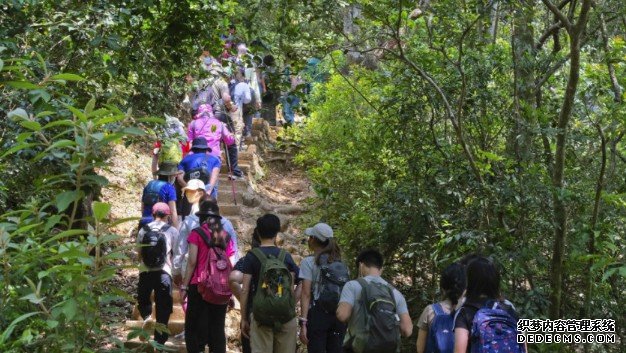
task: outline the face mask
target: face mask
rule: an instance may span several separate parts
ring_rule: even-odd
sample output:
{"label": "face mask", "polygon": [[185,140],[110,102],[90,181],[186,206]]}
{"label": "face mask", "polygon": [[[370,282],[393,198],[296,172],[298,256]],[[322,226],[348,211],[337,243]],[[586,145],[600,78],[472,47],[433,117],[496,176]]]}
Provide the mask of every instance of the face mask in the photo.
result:
{"label": "face mask", "polygon": [[200,199],[202,196],[202,192],[199,190],[188,190],[185,192],[185,196],[189,202],[189,203],[194,204],[200,201]]}

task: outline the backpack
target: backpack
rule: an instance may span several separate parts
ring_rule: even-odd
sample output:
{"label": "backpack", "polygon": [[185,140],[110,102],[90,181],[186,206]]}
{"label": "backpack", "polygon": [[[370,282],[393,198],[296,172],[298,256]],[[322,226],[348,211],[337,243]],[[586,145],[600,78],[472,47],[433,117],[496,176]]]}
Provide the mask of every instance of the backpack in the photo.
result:
{"label": "backpack", "polygon": [[342,261],[335,261],[331,263],[328,263],[328,256],[325,254],[320,257],[320,264],[319,268],[320,272],[319,287],[319,296],[315,303],[318,305],[328,313],[335,313],[337,309],[342,289],[349,280],[349,274],[347,266]]}
{"label": "backpack", "polygon": [[153,229],[146,224],[143,228],[145,232],[140,243],[142,245],[141,250],[141,254],[142,260],[146,267],[151,268],[157,268],[164,265],[167,254],[167,247],[165,234],[164,233],[171,227],[166,224],[159,229]]}
{"label": "backpack", "polygon": [[215,83],[211,80],[205,85],[197,90],[192,99],[192,110],[196,112],[201,104],[209,104],[213,106],[214,100],[215,102],[214,96],[213,83]]}
{"label": "backpack", "polygon": [[227,304],[231,298],[232,294],[229,284],[229,275],[232,270],[232,266],[224,250],[216,246],[210,241],[208,236],[202,226],[195,229],[202,238],[205,243],[209,248],[208,262],[199,275],[197,288],[204,301],[212,304],[221,305]]}
{"label": "backpack", "polygon": [[210,180],[211,173],[207,166],[207,162],[203,161],[200,166],[189,170],[189,171],[185,172],[184,179],[186,181],[193,179],[198,179],[202,181],[207,185],[209,184]]}
{"label": "backpack", "polygon": [[182,149],[179,141],[175,139],[167,139],[162,141],[161,140],[161,145],[159,153],[158,160],[159,164],[167,162],[178,164],[182,160],[183,156]]}
{"label": "backpack", "polygon": [[142,198],[142,202],[145,207],[151,209],[153,205],[159,202],[160,196],[160,190],[168,183],[161,180],[151,180],[146,186],[143,191]]}
{"label": "backpack", "polygon": [[430,326],[427,338],[426,348],[425,353],[452,353],[454,350],[454,335],[453,331],[454,327],[454,315],[445,313],[440,303],[434,303],[432,307],[435,314],[434,318]]}
{"label": "backpack", "polygon": [[507,311],[500,307],[499,302],[488,302],[486,305],[478,310],[475,315],[472,324],[470,339],[471,339],[471,353],[524,353],[524,345],[517,343],[517,320]]}
{"label": "backpack", "polygon": [[292,292],[293,285],[292,280],[292,276],[285,264],[286,253],[282,248],[277,258],[272,255],[266,256],[259,248],[255,248],[250,251],[260,260],[261,268],[252,307],[254,318],[260,325],[273,327],[276,330],[280,330],[282,324],[287,323],[295,317],[295,299]]}
{"label": "backpack", "polygon": [[399,317],[396,312],[396,304],[393,292],[393,288],[389,285],[374,281],[368,282],[361,278],[357,280],[362,288],[361,297],[359,301],[360,309],[357,314],[354,327],[349,328],[351,339],[350,344],[354,353],[395,353],[400,351],[400,336]]}

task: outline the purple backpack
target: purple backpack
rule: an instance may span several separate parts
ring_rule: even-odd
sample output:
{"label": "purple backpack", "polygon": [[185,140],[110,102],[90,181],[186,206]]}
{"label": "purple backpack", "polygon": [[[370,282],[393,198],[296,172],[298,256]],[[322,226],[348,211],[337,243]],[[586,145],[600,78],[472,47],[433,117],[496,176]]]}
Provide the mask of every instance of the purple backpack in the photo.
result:
{"label": "purple backpack", "polygon": [[477,311],[472,322],[471,335],[471,353],[524,353],[524,345],[517,342],[517,320],[507,311],[500,307],[500,303],[496,302],[488,302],[485,306]]}

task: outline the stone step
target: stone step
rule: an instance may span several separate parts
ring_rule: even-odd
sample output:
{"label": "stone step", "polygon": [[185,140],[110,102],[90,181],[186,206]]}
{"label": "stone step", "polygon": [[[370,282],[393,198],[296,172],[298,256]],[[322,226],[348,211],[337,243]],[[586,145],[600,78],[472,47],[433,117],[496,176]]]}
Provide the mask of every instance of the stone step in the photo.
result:
{"label": "stone step", "polygon": [[[250,162],[253,158],[252,153],[248,152],[250,151],[244,150],[246,151],[239,151],[237,157],[239,165],[240,164],[250,164]],[[222,152],[221,159],[223,165],[227,165],[227,160],[225,152]]]}
{"label": "stone step", "polygon": [[[183,310],[182,306],[179,304],[175,304],[173,307],[173,311],[170,316],[169,320],[183,320],[184,322],[185,317],[185,313]],[[142,320],[142,318],[138,310],[137,306],[135,306],[133,310],[132,316],[133,320]],[[156,308],[155,304],[153,304],[152,309],[152,318],[156,318]]]}
{"label": "stone step", "polygon": [[[241,204],[236,205],[232,204],[220,204],[219,207],[220,211],[220,215],[230,218],[234,216],[240,216],[241,214]],[[232,198],[230,201],[232,202]]]}
{"label": "stone step", "polygon": [[[250,163],[238,163],[238,166],[241,171],[242,171],[246,176],[251,169],[251,167]],[[222,165],[220,172],[220,175],[228,175],[229,171],[229,169],[227,163],[224,162]]]}
{"label": "stone step", "polygon": [[[232,188],[231,179],[230,181],[228,177],[229,176],[220,174],[218,181],[219,181],[218,193],[224,191],[232,192]],[[234,180],[235,186],[236,191],[243,191],[247,190],[248,184],[247,178],[245,179]]]}
{"label": "stone step", "polygon": [[[147,352],[151,353],[155,352],[150,343],[141,341],[138,337],[134,339],[124,343],[125,348],[136,350],[140,352]],[[179,340],[169,341],[165,343],[167,352],[180,353],[187,353],[185,345],[184,340]]]}
{"label": "stone step", "polygon": [[[170,336],[176,335],[184,331],[184,320],[174,320],[170,319],[168,323],[168,328],[170,332]],[[143,320],[126,320],[125,325],[126,329],[130,330],[137,329],[141,329],[143,326]],[[156,322],[153,319],[149,320],[144,329],[148,332],[153,333]]]}
{"label": "stone step", "polygon": [[[228,184],[220,184],[218,192],[218,205],[229,204],[234,204],[233,198],[233,194],[232,187],[229,182]],[[243,196],[244,190],[236,188],[235,194],[235,198],[237,202],[237,204],[241,204],[243,201]]]}

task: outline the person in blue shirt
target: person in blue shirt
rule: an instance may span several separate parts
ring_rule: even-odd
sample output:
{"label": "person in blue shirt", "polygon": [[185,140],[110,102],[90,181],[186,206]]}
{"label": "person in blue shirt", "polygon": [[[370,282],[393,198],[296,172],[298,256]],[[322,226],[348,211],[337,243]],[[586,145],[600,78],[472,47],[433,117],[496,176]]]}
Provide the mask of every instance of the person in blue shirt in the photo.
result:
{"label": "person in blue shirt", "polygon": [[192,140],[192,146],[191,150],[193,153],[189,154],[179,163],[178,168],[182,173],[177,176],[178,183],[184,188],[189,180],[194,179],[202,180],[206,188],[206,194],[212,198],[217,199],[217,193],[218,179],[221,166],[220,159],[210,154],[211,149],[208,145],[207,140],[203,137],[198,137]]}
{"label": "person in blue shirt", "polygon": [[173,184],[176,177],[179,173],[176,163],[166,162],[159,164],[159,168],[156,173],[157,179],[150,181],[143,190],[142,199],[142,217],[139,224],[140,228],[153,221],[152,210],[153,205],[159,202],[167,203],[170,208],[172,225],[178,230],[179,223],[176,205],[177,198],[175,188]]}

